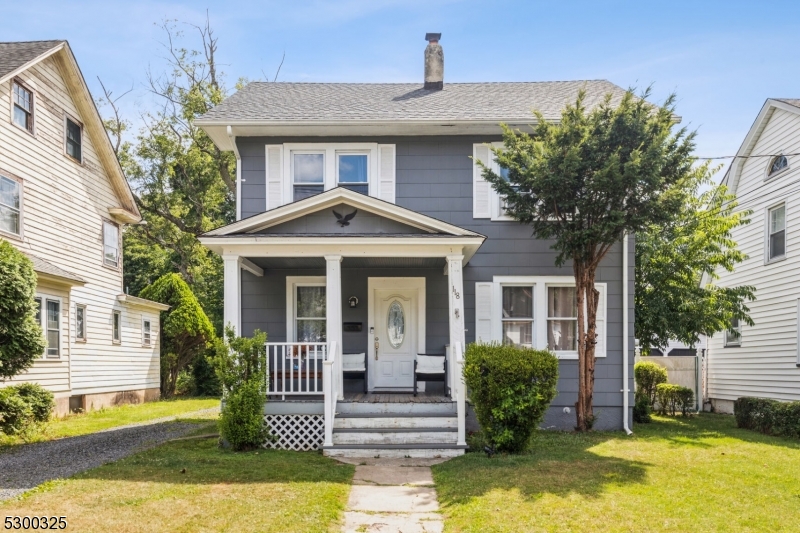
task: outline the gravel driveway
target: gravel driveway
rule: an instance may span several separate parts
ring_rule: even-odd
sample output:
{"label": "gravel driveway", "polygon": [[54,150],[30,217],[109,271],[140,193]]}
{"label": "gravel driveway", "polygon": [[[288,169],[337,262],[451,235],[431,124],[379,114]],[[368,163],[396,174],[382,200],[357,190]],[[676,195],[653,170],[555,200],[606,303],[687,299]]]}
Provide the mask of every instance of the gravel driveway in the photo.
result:
{"label": "gravel driveway", "polygon": [[[198,427],[195,423],[175,421],[176,417],[168,417],[141,423],[118,427],[87,435],[17,446],[0,453],[0,501],[19,495],[47,481],[60,478],[67,478],[78,473],[122,458],[147,448],[153,447],[173,438],[180,437]],[[179,415],[181,418],[214,412],[217,408]]]}

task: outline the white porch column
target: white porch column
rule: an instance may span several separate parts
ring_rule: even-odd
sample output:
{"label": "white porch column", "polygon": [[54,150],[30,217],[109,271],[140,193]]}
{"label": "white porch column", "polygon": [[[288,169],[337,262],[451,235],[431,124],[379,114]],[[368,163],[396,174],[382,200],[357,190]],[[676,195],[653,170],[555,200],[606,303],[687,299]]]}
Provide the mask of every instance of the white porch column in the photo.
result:
{"label": "white porch column", "polygon": [[343,399],[342,359],[343,347],[342,320],[342,300],[341,269],[342,255],[326,255],[326,321],[327,341],[329,345],[335,341],[340,350],[333,369],[339,377],[336,381],[338,385],[337,396],[339,400]]}
{"label": "white porch column", "polygon": [[[453,381],[455,385],[455,391],[458,413],[458,432],[457,445],[466,445],[465,438],[465,387],[461,373],[462,366],[456,359],[462,356],[465,346],[463,273],[462,269],[464,255],[448,255],[446,259],[449,285],[449,321],[451,358],[450,371],[455,373]],[[457,344],[462,348],[460,354],[456,349]]]}
{"label": "white porch column", "polygon": [[237,335],[242,335],[240,322],[241,310],[241,277],[240,256],[231,254],[223,254],[224,266],[224,327],[230,323],[235,329]]}

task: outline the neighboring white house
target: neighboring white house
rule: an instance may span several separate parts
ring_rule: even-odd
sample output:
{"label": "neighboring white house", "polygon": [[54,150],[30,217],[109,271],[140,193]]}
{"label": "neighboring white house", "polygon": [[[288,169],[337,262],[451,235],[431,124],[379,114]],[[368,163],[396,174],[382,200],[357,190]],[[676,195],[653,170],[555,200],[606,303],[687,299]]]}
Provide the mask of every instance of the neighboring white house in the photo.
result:
{"label": "neighboring white house", "polygon": [[798,326],[800,309],[800,99],[768,99],[744,140],[724,180],[730,191],[736,194],[741,209],[753,210],[749,224],[735,229],[732,235],[739,247],[748,257],[731,273],[720,270],[719,286],[755,286],[757,300],[748,304],[755,325],[732,324],[737,333],[724,332],[709,339],[707,370],[707,396],[716,411],[732,412],[733,401],[742,396],[766,397],[781,400],[800,400],[800,342]]}
{"label": "neighboring white house", "polygon": [[38,316],[49,345],[31,369],[0,385],[29,381],[39,383],[55,393],[58,415],[79,408],[86,410],[119,403],[143,401],[159,397],[159,313],[168,306],[124,295],[122,288],[122,230],[125,224],[137,223],[142,219],[77,63],[66,41],[0,43],[0,239],[6,240],[32,259],[38,278],[36,297],[39,308]]}

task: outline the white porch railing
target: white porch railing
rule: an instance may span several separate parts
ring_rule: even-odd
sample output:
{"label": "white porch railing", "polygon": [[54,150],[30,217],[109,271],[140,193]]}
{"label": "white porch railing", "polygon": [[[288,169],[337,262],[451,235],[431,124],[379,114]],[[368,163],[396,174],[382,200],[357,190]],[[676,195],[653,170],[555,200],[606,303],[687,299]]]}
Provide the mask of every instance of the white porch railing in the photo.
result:
{"label": "white porch railing", "polygon": [[450,393],[455,394],[457,406],[457,426],[458,430],[457,437],[457,444],[462,446],[466,445],[465,437],[466,433],[465,428],[466,406],[466,385],[463,379],[464,353],[460,342],[456,342],[453,351],[453,358],[454,362],[452,371],[454,376],[453,384],[455,390]]}
{"label": "white porch railing", "polygon": [[337,343],[333,341],[330,346],[330,350],[323,364],[324,369],[323,374],[323,390],[327,391],[324,397],[324,446],[333,446],[332,438],[334,421],[336,410],[339,382],[342,378],[340,372],[336,372]]}
{"label": "white porch railing", "polygon": [[271,395],[280,395],[284,400],[286,396],[311,395],[320,395],[324,394],[323,377],[323,362],[327,359],[328,349],[328,343],[288,342],[267,342],[266,345],[269,370],[266,377],[267,383],[267,393]]}

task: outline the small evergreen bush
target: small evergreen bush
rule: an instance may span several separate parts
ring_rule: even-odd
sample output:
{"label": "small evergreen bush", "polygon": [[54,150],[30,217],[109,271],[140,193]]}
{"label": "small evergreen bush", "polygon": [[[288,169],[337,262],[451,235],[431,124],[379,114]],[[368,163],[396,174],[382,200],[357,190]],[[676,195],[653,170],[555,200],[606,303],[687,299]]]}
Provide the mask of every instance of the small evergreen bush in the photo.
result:
{"label": "small evergreen bush", "polygon": [[263,445],[269,437],[269,432],[264,420],[263,410],[266,399],[263,376],[256,374],[233,390],[226,398],[219,422],[220,436],[236,451],[258,448]]}
{"label": "small evergreen bush", "polygon": [[518,453],[524,451],[534,431],[540,423],[550,403],[557,394],[558,360],[552,352],[508,345],[486,344],[469,344],[465,354],[464,378],[486,441],[498,452]]}
{"label": "small evergreen bush", "polygon": [[24,383],[8,388],[16,389],[19,395],[30,407],[34,422],[45,422],[49,420],[55,407],[54,397],[53,393],[43,388],[41,385],[33,383]]}
{"label": "small evergreen bush", "polygon": [[734,402],[734,413],[738,427],[752,430],[770,435],[800,438],[800,401],[790,402],[782,402],[770,399],[746,397],[741,397]]}
{"label": "small evergreen bush", "polygon": [[652,419],[651,414],[651,407],[649,398],[646,396],[637,392],[635,396],[635,401],[633,411],[633,419],[635,423],[650,423]]}
{"label": "small evergreen bush", "polygon": [[34,417],[31,405],[22,398],[15,386],[0,388],[0,432],[9,435],[15,435],[24,431],[34,422]]}
{"label": "small evergreen bush", "polygon": [[691,389],[679,385],[666,383],[662,383],[656,386],[656,395],[659,408],[659,414],[664,415],[669,414],[675,416],[679,410],[683,416],[687,416],[694,406],[694,394]]}
{"label": "small evergreen bush", "polygon": [[643,395],[649,399],[651,411],[654,408],[656,400],[656,389],[659,384],[666,383],[668,378],[667,372],[665,368],[653,362],[647,361],[640,361],[635,364],[634,371],[637,393]]}

